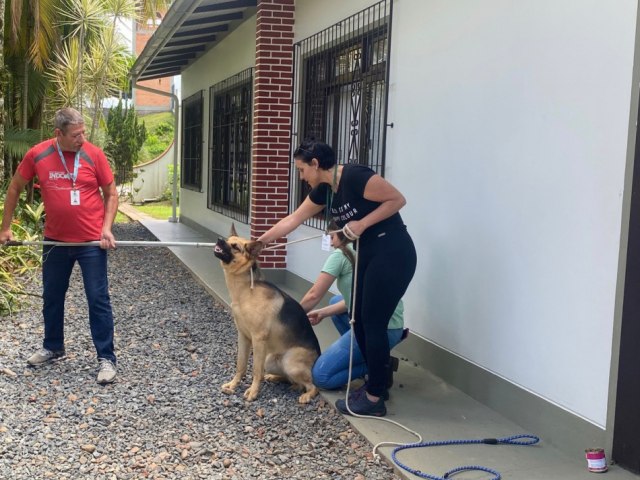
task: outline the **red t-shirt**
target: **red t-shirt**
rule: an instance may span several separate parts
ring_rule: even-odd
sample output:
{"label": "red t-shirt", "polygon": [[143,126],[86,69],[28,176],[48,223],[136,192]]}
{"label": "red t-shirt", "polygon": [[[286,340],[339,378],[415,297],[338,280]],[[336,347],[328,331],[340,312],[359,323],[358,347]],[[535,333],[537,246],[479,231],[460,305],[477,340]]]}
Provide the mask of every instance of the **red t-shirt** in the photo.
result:
{"label": "red t-shirt", "polygon": [[35,146],[28,151],[18,167],[17,172],[28,181],[37,176],[39,182],[46,213],[45,236],[52,239],[68,242],[82,242],[100,240],[104,218],[104,203],[99,187],[103,187],[113,182],[114,178],[107,159],[102,150],[88,142],[84,143],[80,151],[78,172],[75,187],[79,192],[79,205],[72,205],[71,199],[72,181],[70,176],[74,171],[75,152],[63,152],[69,174],[65,169],[57,148],[55,139],[50,139]]}

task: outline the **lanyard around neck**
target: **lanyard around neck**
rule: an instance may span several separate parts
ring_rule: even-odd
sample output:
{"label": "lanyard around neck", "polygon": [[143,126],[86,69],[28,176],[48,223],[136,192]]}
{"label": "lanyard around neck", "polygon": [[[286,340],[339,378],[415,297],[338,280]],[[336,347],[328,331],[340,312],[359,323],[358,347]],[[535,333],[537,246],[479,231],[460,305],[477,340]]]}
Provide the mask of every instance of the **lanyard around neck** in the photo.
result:
{"label": "lanyard around neck", "polygon": [[329,220],[331,215],[330,213],[330,209],[332,202],[334,191],[336,184],[337,176],[338,164],[336,163],[334,170],[332,185],[330,189],[327,189],[326,201],[325,212],[325,229],[327,233],[329,229]]}
{"label": "lanyard around neck", "polygon": [[80,151],[75,153],[74,166],[73,174],[70,173],[68,167],[67,167],[65,158],[59,144],[56,139],[56,144],[58,152],[64,168],[69,177],[72,182],[72,187],[75,188],[75,185],[78,174],[79,169],[79,165]]}

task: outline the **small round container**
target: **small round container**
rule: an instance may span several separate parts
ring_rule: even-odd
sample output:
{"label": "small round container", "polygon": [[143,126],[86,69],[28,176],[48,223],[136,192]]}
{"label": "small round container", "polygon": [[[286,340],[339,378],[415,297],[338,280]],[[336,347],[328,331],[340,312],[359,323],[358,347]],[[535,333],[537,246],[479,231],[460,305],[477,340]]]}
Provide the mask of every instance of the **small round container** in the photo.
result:
{"label": "small round container", "polygon": [[604,450],[601,448],[591,448],[585,450],[587,462],[588,471],[595,473],[605,473],[608,469]]}

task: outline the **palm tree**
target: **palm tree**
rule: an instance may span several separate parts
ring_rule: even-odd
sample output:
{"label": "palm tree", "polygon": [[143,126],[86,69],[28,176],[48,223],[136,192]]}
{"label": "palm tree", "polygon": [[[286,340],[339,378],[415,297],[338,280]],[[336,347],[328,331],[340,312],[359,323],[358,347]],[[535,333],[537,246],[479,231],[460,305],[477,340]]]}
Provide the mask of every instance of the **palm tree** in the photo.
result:
{"label": "palm tree", "polygon": [[[63,44],[59,50],[55,52],[51,62],[51,67],[44,73],[50,82],[48,96],[51,96],[47,106],[49,110],[54,110],[75,105],[79,96],[82,68],[83,64],[81,54],[80,42],[79,38],[70,38]],[[51,94],[56,91],[55,97]]]}
{"label": "palm tree", "polygon": [[[101,118],[101,105],[104,97],[122,88],[126,81],[130,59],[116,34],[116,23],[126,18],[155,18],[155,12],[167,10],[170,0],[0,0],[0,20],[5,19],[3,44],[0,49],[0,75],[4,66],[7,74],[0,77],[0,105],[0,159],[2,159],[2,136],[5,129],[16,142],[11,150],[15,155],[24,146],[25,136],[18,132],[30,128],[40,132],[41,138],[48,134],[49,124],[46,120],[55,109],[67,105],[73,105],[81,110],[88,104],[93,108],[90,134],[92,138]],[[18,156],[8,166],[7,176],[11,175]],[[2,172],[4,162],[0,161],[0,181],[3,177]],[[34,138],[34,132],[27,132],[26,138]],[[6,113],[4,124],[1,113]]]}
{"label": "palm tree", "polygon": [[28,128],[29,120],[30,77],[34,71],[43,72],[60,38],[58,30],[54,22],[56,0],[9,0],[10,30],[8,37],[8,53],[12,56],[18,57],[22,66],[21,79],[22,80],[20,110],[17,114],[22,128]]}
{"label": "palm tree", "polygon": [[171,0],[141,0],[138,5],[138,14],[139,20],[144,21],[151,19],[156,20],[156,14],[159,12],[166,12],[171,4]]}
{"label": "palm tree", "polygon": [[118,34],[117,25],[119,21],[136,18],[136,2],[129,0],[105,0],[105,7],[112,18],[111,23],[104,29],[100,43],[93,42],[89,47],[89,57],[92,61],[88,63],[88,83],[92,91],[92,103],[94,112],[89,138],[91,142],[99,119],[102,113],[101,104],[111,91],[117,91],[118,85],[122,83],[120,79],[127,76],[129,63],[127,60],[128,56],[122,37]]}
{"label": "palm tree", "polygon": [[[42,99],[44,95],[45,80],[42,74],[53,50],[59,39],[54,22],[53,5],[58,0],[3,0],[4,7],[0,12],[4,20],[2,58],[0,68],[3,72],[3,122],[0,128],[7,142],[6,148],[2,153],[1,162],[4,168],[4,177],[10,177],[21,154],[25,138],[37,138],[33,131],[27,131],[28,127],[37,127],[40,123]],[[19,128],[25,133],[18,133]]]}
{"label": "palm tree", "polygon": [[6,86],[5,78],[4,55],[4,22],[5,0],[0,0],[0,70],[2,74],[0,82],[0,184],[3,184],[5,179],[4,145],[4,126],[5,122],[4,107],[4,97]]}
{"label": "palm tree", "polygon": [[[130,64],[124,41],[117,28],[117,23],[135,19],[141,14],[155,16],[156,8],[166,8],[169,2],[165,0],[149,0],[141,2],[134,0],[69,0],[69,6],[58,10],[63,19],[61,23],[70,31],[69,38],[79,37],[78,58],[82,60],[74,65],[79,69],[77,99],[77,103],[87,101],[93,110],[89,139],[92,142],[98,123],[102,117],[102,105],[104,98],[118,92],[119,88],[127,77]],[[70,59],[65,57],[65,65],[71,65]]]}

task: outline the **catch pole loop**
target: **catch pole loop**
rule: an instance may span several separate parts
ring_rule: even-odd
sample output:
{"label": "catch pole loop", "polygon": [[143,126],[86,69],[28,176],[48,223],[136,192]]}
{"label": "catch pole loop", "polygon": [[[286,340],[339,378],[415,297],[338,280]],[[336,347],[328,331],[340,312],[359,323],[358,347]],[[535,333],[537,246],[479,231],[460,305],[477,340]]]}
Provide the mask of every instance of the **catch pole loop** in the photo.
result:
{"label": "catch pole loop", "polygon": [[345,225],[342,230],[343,234],[350,240],[356,242],[360,237],[349,228],[348,224],[345,224]]}

